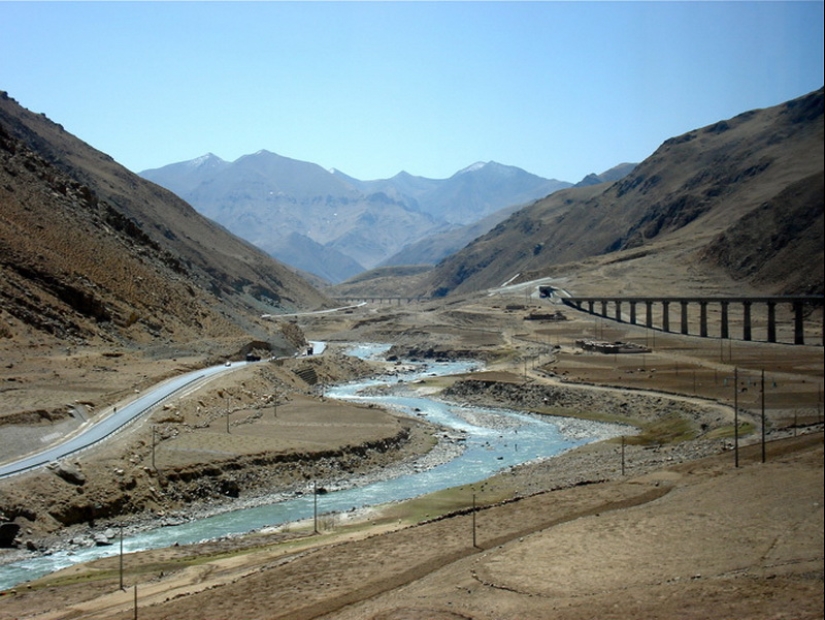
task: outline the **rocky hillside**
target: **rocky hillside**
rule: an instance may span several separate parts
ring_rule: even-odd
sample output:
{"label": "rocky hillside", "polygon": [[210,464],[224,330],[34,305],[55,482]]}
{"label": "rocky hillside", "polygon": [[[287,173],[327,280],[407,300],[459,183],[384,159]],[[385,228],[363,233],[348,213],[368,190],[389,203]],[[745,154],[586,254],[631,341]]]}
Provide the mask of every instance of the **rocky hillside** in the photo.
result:
{"label": "rocky hillside", "polygon": [[574,186],[580,187],[599,184],[607,182],[614,182],[620,180],[632,172],[636,165],[633,163],[622,163],[600,174],[591,173],[587,175],[578,183]]}
{"label": "rocky hillside", "polygon": [[432,265],[405,265],[407,266],[380,267],[360,274],[342,283],[325,289],[326,293],[341,301],[376,298],[415,298],[419,296],[419,292],[426,281],[432,269]]}
{"label": "rocky hillside", "polygon": [[268,329],[259,319],[261,314],[315,308],[328,303],[327,298],[272,258],[203,217],[172,193],[136,176],[43,116],[26,110],[5,93],[0,93],[0,339],[33,341],[43,337],[68,343],[94,341],[118,343],[143,342],[180,343],[199,339],[248,335],[265,338]]}
{"label": "rocky hillside", "polygon": [[729,279],[729,288],[743,287],[774,294],[823,294],[823,89],[775,107],[751,111],[670,139],[621,181],[562,190],[518,212],[435,268],[428,292],[437,296],[492,288],[517,276],[522,280],[551,275],[568,276],[591,266],[622,263],[622,291],[638,293],[646,290],[644,273],[654,268],[662,279],[670,269],[688,269]]}

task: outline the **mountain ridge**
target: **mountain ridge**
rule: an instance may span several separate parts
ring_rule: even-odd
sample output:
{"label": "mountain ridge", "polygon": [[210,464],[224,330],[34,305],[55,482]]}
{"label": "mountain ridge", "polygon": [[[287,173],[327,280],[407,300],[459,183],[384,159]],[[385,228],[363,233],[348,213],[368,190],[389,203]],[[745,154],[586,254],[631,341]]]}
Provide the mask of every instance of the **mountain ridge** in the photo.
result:
{"label": "mountain ridge", "polygon": [[[208,154],[195,159],[141,172],[141,176],[176,192],[205,215],[279,259],[302,271],[325,277],[334,283],[381,264],[404,248],[428,237],[485,217],[502,208],[525,203],[572,184],[542,178],[514,167],[492,162],[476,163],[443,180],[415,176],[403,171],[389,179],[361,181],[335,168],[328,170],[316,164],[281,156],[264,149],[229,162]],[[307,252],[308,240],[330,251]],[[424,259],[434,263],[443,257],[438,254]]]}
{"label": "mountain ridge", "polygon": [[9,337],[27,338],[26,329],[54,338],[81,341],[98,338],[108,342],[182,342],[204,338],[245,337],[268,338],[270,328],[259,321],[260,314],[327,306],[329,300],[283,265],[203,216],[168,190],[140,178],[40,114],[26,110],[4,92],[0,96],[0,203],[3,207],[0,229],[0,330]]}
{"label": "mountain ridge", "polygon": [[[579,272],[585,263],[602,266],[623,261],[621,274],[637,266],[641,275],[644,262],[658,261],[660,270],[670,265],[676,274],[686,269],[707,272],[715,271],[730,279],[729,291],[741,286],[775,294],[823,293],[822,179],[823,159],[823,89],[775,107],[749,111],[669,139],[620,181],[563,189],[519,211],[457,253],[445,259],[434,270],[427,292],[437,296],[472,292],[497,286],[519,274],[520,279]],[[746,222],[763,206],[767,211],[761,221],[778,221],[785,234],[782,240]],[[629,291],[641,289],[638,279],[605,281],[610,289]],[[811,236],[806,241],[807,254],[793,251],[803,232]],[[744,236],[756,242],[737,251],[735,240]],[[806,219],[795,227],[790,212]],[[735,254],[737,259],[722,260]]]}

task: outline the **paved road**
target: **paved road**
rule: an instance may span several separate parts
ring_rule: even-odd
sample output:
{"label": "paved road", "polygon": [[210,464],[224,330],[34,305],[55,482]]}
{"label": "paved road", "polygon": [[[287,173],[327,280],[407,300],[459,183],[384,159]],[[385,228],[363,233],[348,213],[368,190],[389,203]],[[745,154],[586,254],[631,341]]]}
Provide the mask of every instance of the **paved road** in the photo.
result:
{"label": "paved road", "polygon": [[89,426],[76,435],[61,443],[47,448],[40,452],[0,466],[0,478],[43,466],[84,449],[106,438],[171,396],[200,380],[233,370],[246,364],[248,362],[235,362],[228,366],[224,365],[211,367],[182,375],[157,386],[137,399],[98,422]]}
{"label": "paved road", "polygon": [[291,317],[308,316],[325,314],[348,310],[362,307],[366,305],[366,302],[361,302],[357,304],[339,307],[330,309],[304,312],[285,314],[262,314],[261,319],[279,319]]}

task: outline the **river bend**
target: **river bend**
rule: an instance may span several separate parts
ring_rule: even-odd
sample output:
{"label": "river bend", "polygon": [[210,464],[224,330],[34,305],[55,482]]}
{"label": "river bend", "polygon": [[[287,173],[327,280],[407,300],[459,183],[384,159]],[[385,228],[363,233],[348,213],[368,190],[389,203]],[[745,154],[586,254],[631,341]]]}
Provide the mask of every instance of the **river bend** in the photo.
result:
{"label": "river bend", "polygon": [[[383,377],[327,388],[326,397],[375,403],[408,415],[421,417],[444,428],[442,445],[435,452],[435,467],[432,455],[407,468],[392,469],[392,477],[373,476],[368,484],[353,486],[343,481],[316,481],[329,492],[317,497],[319,513],[338,513],[410,498],[451,487],[478,482],[504,469],[531,461],[550,457],[589,442],[621,435],[626,429],[616,425],[534,415],[508,410],[450,404],[417,393],[415,381],[427,376],[442,376],[470,372],[478,365],[469,361],[404,364],[412,369],[392,377]],[[308,493],[262,505],[230,511],[165,527],[160,527],[124,537],[124,553],[181,544],[187,544],[239,534],[286,523],[313,518],[315,496],[308,488]],[[76,563],[117,554],[120,545],[76,549],[35,556],[0,567],[0,591]],[[381,357],[389,345],[357,345],[347,353],[364,358]],[[375,388],[392,382],[392,390]]]}

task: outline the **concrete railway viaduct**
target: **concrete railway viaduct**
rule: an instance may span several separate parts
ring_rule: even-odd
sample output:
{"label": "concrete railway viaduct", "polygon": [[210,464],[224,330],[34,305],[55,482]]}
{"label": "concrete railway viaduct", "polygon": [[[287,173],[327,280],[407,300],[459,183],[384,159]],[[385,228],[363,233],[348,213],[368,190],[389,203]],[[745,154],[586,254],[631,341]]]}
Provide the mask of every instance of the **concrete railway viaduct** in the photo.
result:
{"label": "concrete railway viaduct", "polygon": [[[709,337],[709,310],[718,312],[719,338],[726,339],[732,338],[732,312],[736,309],[736,324],[741,326],[743,341],[754,340],[754,311],[759,307],[761,318],[760,323],[765,329],[765,341],[772,343],[779,342],[777,326],[780,322],[777,317],[778,310],[789,310],[793,344],[805,344],[805,321],[806,309],[823,306],[824,296],[774,296],[768,297],[565,297],[560,298],[564,304],[596,316],[672,333],[671,324],[671,307],[679,308],[679,334]],[[690,307],[695,311],[698,306],[698,334],[695,318],[691,321]],[[825,333],[820,332],[820,342],[825,345]],[[641,308],[644,314],[643,322],[638,322]]]}
{"label": "concrete railway viaduct", "polygon": [[[759,340],[772,343],[787,342],[800,345],[805,344],[805,324],[806,310],[823,306],[825,296],[685,297],[569,297],[559,296],[558,299],[568,306],[595,316],[672,333],[729,339],[735,339],[734,328],[741,329],[741,339],[746,341]],[[424,297],[409,297],[353,296],[335,298],[339,301],[347,303],[365,302],[375,304],[400,305],[428,300]],[[790,325],[792,330],[788,337],[780,340],[777,326],[781,325]],[[678,308],[678,330],[672,329],[671,312]],[[718,326],[718,333],[712,335],[709,327],[711,323]],[[542,297],[550,296],[554,291],[548,287],[542,293]],[[820,344],[825,344],[825,332],[819,331]],[[757,333],[755,327],[765,331]],[[696,320],[698,306],[698,327]],[[712,313],[714,321],[708,318]]]}

